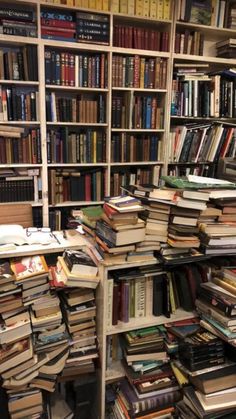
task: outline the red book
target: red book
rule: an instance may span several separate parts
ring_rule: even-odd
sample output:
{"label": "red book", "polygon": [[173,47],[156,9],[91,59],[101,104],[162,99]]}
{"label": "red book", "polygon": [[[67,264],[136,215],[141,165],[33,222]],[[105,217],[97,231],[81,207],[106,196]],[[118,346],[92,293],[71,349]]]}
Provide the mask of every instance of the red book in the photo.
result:
{"label": "red book", "polygon": [[61,31],[57,31],[45,29],[42,29],[41,32],[42,35],[44,35],[52,37],[61,37],[71,39],[73,38],[73,34],[66,31],[66,32]]}
{"label": "red book", "polygon": [[76,27],[76,26],[75,22],[61,20],[55,19],[47,19],[41,18],[41,25],[47,27],[55,27],[62,28],[75,29]]}
{"label": "red book", "polygon": [[91,174],[87,173],[86,175],[85,173],[85,201],[90,201],[92,200],[91,195]]}

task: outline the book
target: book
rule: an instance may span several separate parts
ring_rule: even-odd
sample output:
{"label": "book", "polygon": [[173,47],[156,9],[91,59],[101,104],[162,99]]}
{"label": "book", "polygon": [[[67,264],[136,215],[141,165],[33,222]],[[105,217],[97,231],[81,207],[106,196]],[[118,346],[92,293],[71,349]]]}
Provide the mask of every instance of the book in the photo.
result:
{"label": "book", "polygon": [[78,273],[81,275],[90,276],[88,275],[95,276],[96,276],[98,272],[98,268],[94,262],[91,258],[86,252],[81,250],[82,251],[76,250],[78,251],[70,250],[66,250],[63,254],[63,258],[71,273],[74,274]]}
{"label": "book", "polygon": [[17,282],[22,281],[28,278],[43,274],[48,272],[48,267],[46,263],[45,258],[42,256],[28,256],[30,257],[25,257],[19,260],[15,260],[11,262],[11,268],[13,271],[15,275],[16,279]]}

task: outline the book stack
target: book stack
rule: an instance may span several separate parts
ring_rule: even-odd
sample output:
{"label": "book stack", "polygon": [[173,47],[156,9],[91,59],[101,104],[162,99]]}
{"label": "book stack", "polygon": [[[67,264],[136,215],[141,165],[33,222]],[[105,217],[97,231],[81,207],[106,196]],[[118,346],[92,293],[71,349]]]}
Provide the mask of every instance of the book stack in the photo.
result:
{"label": "book stack", "polygon": [[235,346],[236,344],[236,322],[235,315],[236,293],[236,275],[234,269],[224,268],[219,271],[214,271],[210,281],[201,284],[196,302],[197,309],[202,319],[201,323],[204,327],[231,344]]}
{"label": "book stack", "polygon": [[8,404],[9,414],[11,419],[22,419],[26,417],[40,417],[43,412],[43,400],[42,391],[38,389],[32,389],[28,390],[21,391],[17,394],[10,394]]}
{"label": "book stack", "polygon": [[71,289],[66,289],[60,293],[62,309],[69,334],[70,334],[70,340],[69,355],[66,361],[62,376],[71,377],[81,374],[89,373],[94,371],[94,361],[98,356],[96,340],[96,326],[95,322],[96,312],[95,296],[93,290],[84,288],[73,288]]}
{"label": "book stack", "polygon": [[209,195],[207,192],[191,191],[185,190],[180,192],[176,192],[174,199],[176,206],[171,207],[171,213],[170,220],[168,228],[168,238],[167,242],[171,247],[178,248],[184,248],[186,249],[197,248],[201,245],[198,236],[198,229],[197,225],[200,212],[206,209],[206,203],[209,199]]}
{"label": "book stack", "polygon": [[57,264],[55,267],[51,267],[50,271],[51,277],[51,286],[56,287],[85,287],[95,289],[99,283],[98,268],[95,262],[95,259],[89,247],[85,251],[81,250],[77,251],[66,250],[63,255],[58,257]]}
{"label": "book stack", "polygon": [[47,39],[52,39],[62,41],[75,42],[76,35],[76,31],[75,14],[71,12],[64,9],[63,10],[59,9],[50,10],[46,9],[42,9],[41,14],[41,34],[42,38]]}
{"label": "book stack", "polygon": [[162,334],[158,327],[151,327],[143,329],[135,330],[130,332],[124,333],[122,337],[122,343],[124,355],[123,363],[126,377],[119,385],[120,390],[118,392],[114,407],[114,409],[118,408],[123,399],[125,407],[125,411],[129,417],[135,416],[139,413],[144,417],[151,411],[159,415],[166,412],[162,412],[163,409],[170,409],[168,413],[173,412],[172,404],[180,399],[179,386],[170,367],[167,363],[169,359],[165,350],[164,342]]}
{"label": "book stack", "polygon": [[[144,210],[139,199],[128,196],[118,196],[110,198],[106,198],[103,207],[102,219],[96,222],[95,239],[96,240],[98,249],[105,261],[116,261],[135,260],[131,257],[136,257],[135,251],[135,247],[138,243],[143,241],[145,236],[145,222],[138,217],[138,212]],[[138,255],[139,259],[141,259],[141,255]],[[153,252],[151,257],[153,260]],[[147,258],[150,254],[146,254]]]}
{"label": "book stack", "polygon": [[82,42],[98,44],[109,45],[109,33],[110,27],[109,16],[107,15],[98,14],[82,12],[81,11],[76,13],[76,36],[78,42]]}
{"label": "book stack", "polygon": [[229,38],[229,39],[222,41],[217,42],[216,45],[217,56],[219,57],[230,58],[235,58],[236,56],[236,48],[235,50],[236,44],[236,39],[232,38]]}
{"label": "book stack", "polygon": [[14,5],[14,6],[6,4],[2,4],[0,8],[0,33],[7,35],[21,36],[32,37],[37,37],[37,27],[35,11],[33,8],[27,5]]}
{"label": "book stack", "polygon": [[[6,387],[13,386],[17,387],[25,381],[32,387],[42,388],[48,391],[54,391],[57,374],[63,369],[68,353],[68,336],[66,333],[65,326],[62,322],[62,316],[59,299],[54,293],[50,293],[48,279],[48,268],[43,256],[32,256],[13,261],[11,263],[11,267],[15,275],[15,283],[22,288],[22,298],[24,306],[31,308],[30,317],[28,310],[15,316],[17,318],[21,317],[27,320],[28,316],[31,322],[33,335],[34,362],[31,369],[24,372],[20,372],[17,377],[14,375],[10,377],[9,381],[5,382]],[[14,317],[10,317],[7,321],[14,320]]]}
{"label": "book stack", "polygon": [[236,220],[235,214],[236,196],[236,191],[233,189],[223,189],[219,190],[210,190],[210,198],[215,208],[209,208],[208,210],[212,213],[216,214],[213,221],[213,217],[199,222],[200,232],[201,246],[205,254],[235,254],[236,250],[236,228],[235,224]]}

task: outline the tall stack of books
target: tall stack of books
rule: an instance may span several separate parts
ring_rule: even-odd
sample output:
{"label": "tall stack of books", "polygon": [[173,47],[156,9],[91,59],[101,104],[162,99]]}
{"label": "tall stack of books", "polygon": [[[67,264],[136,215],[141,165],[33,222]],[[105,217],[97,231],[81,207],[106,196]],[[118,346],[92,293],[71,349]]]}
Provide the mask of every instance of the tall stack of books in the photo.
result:
{"label": "tall stack of books", "polygon": [[[48,280],[48,268],[45,260],[43,256],[33,256],[24,258],[12,262],[11,267],[15,274],[15,283],[22,288],[22,298],[24,306],[31,308],[30,314],[33,336],[33,347],[35,355],[35,362],[31,370],[25,373],[21,372],[22,380],[26,376],[31,387],[42,388],[49,391],[53,391],[55,386],[57,375],[63,369],[68,353],[68,336],[65,329],[65,326],[62,321],[62,316],[59,299],[55,294],[50,292]],[[28,375],[31,371],[32,375]]]}
{"label": "tall stack of books", "polygon": [[[136,257],[135,248],[138,243],[143,241],[145,236],[145,222],[138,217],[138,213],[143,210],[143,206],[140,203],[139,199],[128,196],[117,196],[119,197],[106,198],[103,207],[103,212],[100,220],[96,222],[95,238],[98,250],[101,254],[105,261],[116,261],[121,262],[127,260],[131,261],[133,257]],[[147,258],[151,254],[146,254]],[[142,258],[140,254],[138,258]],[[153,252],[151,256],[153,257]]]}
{"label": "tall stack of books", "polygon": [[69,334],[70,334],[70,339],[69,356],[66,361],[65,367],[62,373],[62,376],[75,376],[80,374],[89,373],[94,371],[94,360],[98,357],[98,353],[96,341],[96,325],[95,321],[96,313],[96,308],[94,291],[90,289],[81,288],[66,290],[60,293],[61,299],[62,309]]}
{"label": "tall stack of books", "polygon": [[127,417],[138,417],[135,415],[141,415],[144,417],[150,413],[161,415],[167,413],[171,414],[173,411],[173,403],[181,399],[178,383],[169,365],[167,365],[168,357],[165,348],[162,334],[158,327],[150,327],[150,328],[135,330],[131,332],[124,333],[122,337],[122,343],[124,355],[123,365],[124,365],[126,378],[119,383],[119,389],[116,396],[114,405],[112,409],[114,412],[119,411],[121,406]]}
{"label": "tall stack of books", "polygon": [[210,219],[200,222],[200,236],[202,248],[205,254],[235,254],[236,250],[236,228],[235,224],[236,220],[235,214],[236,198],[236,191],[231,189],[223,189],[219,190],[210,190],[210,198],[215,208],[210,210],[216,214],[217,214],[214,220]]}
{"label": "tall stack of books", "polygon": [[212,276],[210,281],[201,284],[196,302],[197,309],[202,319],[201,322],[204,327],[223,339],[224,341],[228,342],[234,346],[236,345],[236,322],[235,315],[236,293],[236,275],[234,269],[224,268],[219,271],[215,271]]}
{"label": "tall stack of books", "polygon": [[235,409],[235,382],[236,364],[228,360],[225,362],[225,350],[222,340],[217,337],[215,333],[213,334],[209,331],[202,330],[184,339],[180,344],[179,350],[180,360],[175,363],[178,367],[188,378],[190,385],[184,388],[184,393],[183,400],[177,404],[177,411],[181,417],[193,417],[193,414],[200,418],[211,417],[227,417],[227,413],[229,413]]}

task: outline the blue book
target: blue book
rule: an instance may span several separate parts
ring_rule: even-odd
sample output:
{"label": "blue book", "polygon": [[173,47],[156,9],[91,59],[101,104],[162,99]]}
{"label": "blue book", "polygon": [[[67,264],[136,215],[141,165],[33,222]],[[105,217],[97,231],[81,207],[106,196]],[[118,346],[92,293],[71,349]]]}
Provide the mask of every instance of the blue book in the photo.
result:
{"label": "blue book", "polygon": [[151,104],[152,106],[152,101],[151,97],[147,97],[146,106],[146,121],[145,128],[147,129],[151,129],[151,121],[152,113],[152,109]]}

